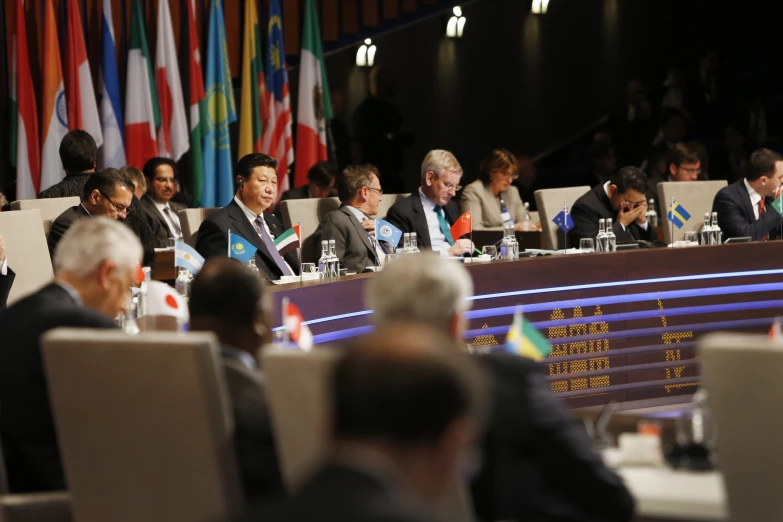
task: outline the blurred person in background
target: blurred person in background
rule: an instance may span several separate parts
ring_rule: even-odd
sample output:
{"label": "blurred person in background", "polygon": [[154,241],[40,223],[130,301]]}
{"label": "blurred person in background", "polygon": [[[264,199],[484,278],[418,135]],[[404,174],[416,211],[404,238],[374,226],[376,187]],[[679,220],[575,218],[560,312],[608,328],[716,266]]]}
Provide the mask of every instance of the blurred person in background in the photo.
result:
{"label": "blurred person in background", "polygon": [[532,158],[528,156],[520,155],[517,156],[518,172],[519,176],[515,183],[523,202],[527,202],[531,211],[537,211],[537,206],[534,194],[538,187],[538,173],[537,168]]}
{"label": "blurred person in background", "polygon": [[0,312],[5,310],[9,293],[15,277],[15,274],[8,265],[8,260],[5,247],[5,240],[0,233]]}
{"label": "blurred person in background", "polygon": [[84,130],[71,130],[63,138],[59,147],[59,152],[65,177],[62,181],[40,192],[38,199],[82,196],[84,185],[89,177],[95,172],[97,163],[97,147],[92,136]]}

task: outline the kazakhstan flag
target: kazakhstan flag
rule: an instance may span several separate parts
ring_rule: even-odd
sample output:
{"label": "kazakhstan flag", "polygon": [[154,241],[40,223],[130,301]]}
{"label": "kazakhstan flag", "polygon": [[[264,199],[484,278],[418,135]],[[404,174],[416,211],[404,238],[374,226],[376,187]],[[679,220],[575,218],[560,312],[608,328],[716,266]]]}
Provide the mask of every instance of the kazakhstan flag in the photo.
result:
{"label": "kazakhstan flag", "polygon": [[253,259],[257,250],[257,248],[240,235],[229,232],[229,257],[240,261],[246,263]]}

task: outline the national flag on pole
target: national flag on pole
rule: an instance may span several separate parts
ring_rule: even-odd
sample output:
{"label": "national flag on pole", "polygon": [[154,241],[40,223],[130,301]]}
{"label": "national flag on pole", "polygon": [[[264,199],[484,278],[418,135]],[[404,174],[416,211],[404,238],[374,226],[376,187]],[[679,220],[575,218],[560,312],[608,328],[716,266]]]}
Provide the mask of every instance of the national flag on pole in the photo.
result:
{"label": "national flag on pole", "polygon": [[548,341],[543,336],[529,321],[525,321],[520,311],[515,311],[513,322],[508,332],[505,345],[506,351],[530,358],[538,362],[549,355],[551,348]]}
{"label": "national flag on pole", "polygon": [[297,123],[297,143],[295,167],[294,186],[303,186],[307,184],[307,172],[316,162],[328,160],[326,122],[333,118],[333,114],[323,53],[317,12],[314,0],[306,0],[302,45],[300,56],[300,66]]}
{"label": "national flag on pole", "polygon": [[289,188],[288,169],[294,160],[294,156],[291,125],[291,116],[289,87],[286,68],[282,21],[282,13],[279,0],[270,0],[268,35],[268,56],[266,62],[269,124],[264,128],[262,150],[278,161],[278,200],[281,193]]}
{"label": "national flag on pole", "polygon": [[283,309],[283,324],[289,334],[291,340],[295,343],[304,351],[308,352],[312,349],[313,341],[312,333],[309,328],[305,323],[303,316],[297,306],[285,298]]}
{"label": "national flag on pole", "polygon": [[68,123],[70,130],[83,129],[93,137],[97,147],[101,147],[103,143],[103,137],[89,61],[84,40],[84,27],[81,16],[79,2],[75,0],[69,0],[67,6],[67,23],[66,66],[65,85],[68,104]]}
{"label": "national flag on pole", "polygon": [[104,140],[103,145],[99,150],[99,163],[101,167],[119,168],[126,165],[126,160],[124,142],[124,132],[117,62],[116,40],[113,24],[111,0],[103,0],[101,28],[102,26],[102,52],[100,76],[100,89],[99,106],[101,125]]}
{"label": "national flag on pole", "polygon": [[161,121],[158,101],[150,57],[144,29],[144,21],[139,0],[133,0],[131,8],[130,34],[128,44],[125,119],[125,131],[127,163],[141,169],[149,158],[157,156],[156,130]]}
{"label": "national flag on pole", "polygon": [[52,0],[46,0],[44,8],[44,25],[42,119],[44,134],[42,138],[41,177],[40,191],[46,189],[64,179],[65,173],[59,153],[60,143],[68,131],[66,97],[60,55],[59,41],[57,31],[57,25]]}
{"label": "national flag on pole", "polygon": [[451,227],[450,230],[453,240],[455,241],[459,239],[464,235],[470,233],[472,229],[472,223],[471,212],[469,211],[462,214]]}
{"label": "national flag on pole", "polygon": [[683,227],[685,223],[689,220],[691,216],[684,207],[683,207],[672,198],[671,205],[668,214],[668,220],[674,224],[678,229]]}
{"label": "national flag on pole", "polygon": [[279,253],[283,255],[289,252],[294,251],[301,246],[301,226],[298,224],[284,232],[273,241]]}
{"label": "national flag on pole", "polygon": [[199,40],[195,22],[195,0],[191,0],[187,2],[188,14],[188,45],[189,53],[188,60],[190,129],[192,185],[194,199],[203,206],[207,206],[202,199],[204,194],[204,169],[202,149],[203,138],[207,131],[207,112],[201,63]]}
{"label": "national flag on pole", "polygon": [[245,5],[242,90],[238,155],[239,158],[251,153],[262,151],[262,138],[263,130],[267,123],[268,115],[267,98],[263,62],[263,56],[261,50],[261,33],[255,1],[247,1]]}
{"label": "national flag on pole", "polygon": [[403,233],[402,231],[390,223],[382,219],[375,217],[375,232],[376,238],[380,241],[388,242],[395,247],[398,245]]}
{"label": "national flag on pole", "polygon": [[205,261],[203,257],[192,247],[181,241],[177,241],[175,244],[175,267],[180,267],[190,271],[194,275],[200,271]]}
{"label": "national flag on pole", "polygon": [[186,118],[174,34],[168,0],[158,0],[156,58],[156,82],[161,118],[161,123],[158,129],[158,156],[172,159],[177,162],[185,153],[189,147],[188,124]]}
{"label": "national flag on pole", "polygon": [[31,76],[25,20],[25,9],[23,0],[15,0],[15,30],[13,40],[12,57],[11,102],[9,109],[11,114],[15,114],[15,122],[11,124],[12,145],[15,137],[15,149],[10,150],[17,173],[17,199],[35,199],[40,189],[40,158],[38,118],[34,87]]}
{"label": "national flag on pole", "polygon": [[209,126],[204,140],[203,161],[205,177],[202,207],[225,206],[230,202],[234,194],[229,128],[229,124],[237,120],[224,23],[222,1],[214,0],[210,3],[209,28],[206,68],[206,93],[209,116],[208,122]]}
{"label": "national flag on pole", "polygon": [[175,317],[186,323],[189,319],[189,313],[188,306],[183,297],[169,285],[160,281],[153,281],[146,282],[146,289],[147,315],[154,316],[170,316]]}
{"label": "national flag on pole", "polygon": [[229,231],[229,257],[236,259],[244,263],[246,263],[254,258],[257,248],[240,235]]}
{"label": "national flag on pole", "polygon": [[567,205],[564,205],[564,208],[554,217],[552,221],[566,234],[573,228],[575,224],[572,217]]}
{"label": "national flag on pole", "polygon": [[783,216],[783,192],[773,201],[771,206],[782,216]]}

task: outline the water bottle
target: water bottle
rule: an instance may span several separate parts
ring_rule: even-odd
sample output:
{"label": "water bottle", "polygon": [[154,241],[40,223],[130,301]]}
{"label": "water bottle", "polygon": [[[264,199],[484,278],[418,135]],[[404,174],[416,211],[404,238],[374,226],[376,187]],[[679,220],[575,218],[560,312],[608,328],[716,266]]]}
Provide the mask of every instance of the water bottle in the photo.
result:
{"label": "water bottle", "polygon": [[612,219],[606,219],[606,237],[605,241],[606,245],[606,252],[616,252],[616,236],[612,228]]}
{"label": "water bottle", "polygon": [[717,212],[712,212],[712,219],[710,240],[710,244],[718,245],[722,244],[722,232],[718,224],[718,217]]}
{"label": "water bottle", "polygon": [[189,270],[180,267],[179,273],[175,281],[175,289],[185,300],[189,300],[191,289],[191,284],[193,280],[193,276]]}
{"label": "water bottle", "polygon": [[710,222],[710,212],[704,213],[704,218],[703,225],[700,236],[701,240],[701,245],[707,245],[712,244],[712,228]]}
{"label": "water bottle", "polygon": [[327,240],[321,241],[322,253],[319,259],[318,264],[318,268],[321,278],[325,278],[329,277],[329,270],[330,268],[328,264],[329,260],[328,255],[329,245]]}
{"label": "water bottle", "polygon": [[501,242],[500,249],[500,253],[499,257],[503,260],[510,260],[514,259],[513,255],[513,251],[514,247],[512,241],[514,225],[504,224],[504,233],[503,238]]}
{"label": "water bottle", "polygon": [[524,218],[522,222],[522,230],[524,231],[528,231],[530,230],[531,222],[531,217],[529,211],[529,204],[530,203],[526,202],[524,203],[525,211]]}
{"label": "water bottle", "polygon": [[340,263],[339,259],[336,255],[336,244],[335,240],[329,240],[329,255],[331,270],[331,277],[338,278],[340,273]]}
{"label": "water bottle", "polygon": [[255,257],[252,257],[246,264],[247,268],[253,272],[257,274],[259,274],[259,270],[256,264]]}
{"label": "water bottle", "polygon": [[508,235],[509,242],[509,249],[510,259],[515,260],[519,260],[519,245],[516,239],[515,234],[515,228],[513,224],[509,224],[509,237]]}
{"label": "water bottle", "polygon": [[138,294],[137,299],[137,317],[142,317],[147,315],[147,288],[148,284],[151,280],[151,267],[143,267],[142,270],[144,274],[144,279],[140,285]]}
{"label": "water bottle", "polygon": [[655,209],[655,200],[651,198],[648,202],[648,209],[646,213],[646,218],[649,226],[654,228],[658,226],[658,217],[657,213]]}
{"label": "water bottle", "polygon": [[606,219],[599,219],[599,231],[596,237],[595,242],[595,248],[596,252],[601,252],[606,251]]}
{"label": "water bottle", "polygon": [[417,246],[417,235],[415,232],[411,233],[410,234],[410,251],[409,253],[413,254],[417,254],[421,253]]}
{"label": "water bottle", "polygon": [[403,247],[397,249],[396,253],[401,254],[407,254],[411,253],[411,233],[403,233]]}

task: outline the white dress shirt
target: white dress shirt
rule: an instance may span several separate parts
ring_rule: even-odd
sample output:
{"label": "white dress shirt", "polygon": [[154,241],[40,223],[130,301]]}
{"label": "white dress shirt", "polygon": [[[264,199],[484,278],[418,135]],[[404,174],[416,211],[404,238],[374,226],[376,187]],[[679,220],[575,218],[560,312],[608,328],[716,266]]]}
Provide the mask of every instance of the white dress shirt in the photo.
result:
{"label": "white dress shirt", "polygon": [[[383,250],[380,246],[378,242],[374,237],[370,237],[370,241],[373,246],[379,261],[379,265],[383,266],[385,259],[385,254]],[[349,210],[356,218],[360,223],[369,218],[361,211],[354,207],[349,205],[345,205]]]}
{"label": "white dress shirt", "polygon": [[7,275],[8,265],[8,260],[7,255],[0,265],[0,275],[4,275],[3,276]]}
{"label": "white dress shirt", "polygon": [[[420,187],[419,189],[419,195],[421,199],[430,237],[431,245],[431,249],[437,252],[442,256],[449,256],[448,251],[450,247],[443,232],[441,231],[438,216],[435,210],[436,204],[426,197]],[[444,218],[446,217],[444,208]]]}
{"label": "white dress shirt", "polygon": [[[180,221],[174,210],[170,206],[168,202],[164,204],[158,202],[151,198],[154,205],[165,220],[173,237],[180,240],[182,236],[176,234],[176,229],[182,230]],[[163,210],[167,208],[169,210],[168,214]]]}
{"label": "white dress shirt", "polygon": [[[608,198],[611,198],[609,191],[609,187],[611,183],[611,179],[610,181],[607,181],[604,185],[604,189],[606,194]],[[642,224],[637,223],[637,224],[641,229],[646,231],[648,227],[648,223],[645,216],[645,222]],[[624,231],[626,230],[626,226],[621,223],[620,224]]]}
{"label": "white dress shirt", "polygon": [[[259,216],[247,207],[244,204],[236,195],[233,200],[240,206],[247,218],[250,222],[256,232],[260,236],[260,230],[258,226],[258,222],[256,220]],[[262,212],[260,216],[262,220],[266,233],[274,240],[274,235],[272,234],[264,217]],[[283,256],[283,260],[290,271],[293,275],[295,273]]]}
{"label": "white dress shirt", "polygon": [[748,182],[747,179],[743,179],[745,186],[748,191],[750,198],[751,205],[755,216],[755,219],[758,220],[760,216],[759,211],[759,203],[762,199],[762,196],[756,191],[752,187]]}

